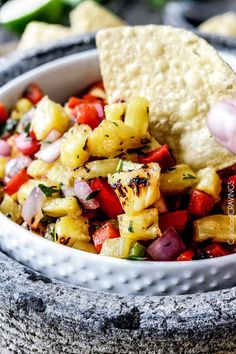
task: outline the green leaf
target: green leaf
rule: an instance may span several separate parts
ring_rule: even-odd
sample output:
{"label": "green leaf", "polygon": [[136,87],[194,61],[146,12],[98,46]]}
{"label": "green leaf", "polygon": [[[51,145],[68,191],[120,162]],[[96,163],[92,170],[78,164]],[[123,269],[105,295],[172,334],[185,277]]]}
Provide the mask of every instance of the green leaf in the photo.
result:
{"label": "green leaf", "polygon": [[19,121],[15,119],[9,118],[11,119],[8,119],[6,123],[4,125],[0,126],[0,135],[3,135],[5,133],[13,133],[15,130],[17,126]]}
{"label": "green leaf", "polygon": [[134,233],[133,225],[133,221],[130,221],[128,229],[128,232],[133,233]]}
{"label": "green leaf", "polygon": [[116,172],[120,173],[121,171],[122,173],[124,161],[121,159],[120,159],[118,164],[117,167]]}
{"label": "green leaf", "polygon": [[86,201],[88,201],[97,197],[100,192],[100,190],[96,190],[92,192],[86,197]]}
{"label": "green leaf", "polygon": [[31,125],[30,121],[26,126],[24,130],[24,132],[25,132],[28,137],[29,135]]}
{"label": "green leaf", "polygon": [[151,147],[148,145],[144,145],[146,146],[141,147],[141,150],[149,150]]}
{"label": "green leaf", "polygon": [[53,186],[51,187],[45,186],[47,185],[39,184],[38,186],[41,190],[47,197],[51,197],[53,194],[58,193],[61,191],[61,186],[58,188]]}
{"label": "green leaf", "polygon": [[183,180],[194,179],[196,179],[196,177],[188,173],[186,177],[186,175],[183,175]]}

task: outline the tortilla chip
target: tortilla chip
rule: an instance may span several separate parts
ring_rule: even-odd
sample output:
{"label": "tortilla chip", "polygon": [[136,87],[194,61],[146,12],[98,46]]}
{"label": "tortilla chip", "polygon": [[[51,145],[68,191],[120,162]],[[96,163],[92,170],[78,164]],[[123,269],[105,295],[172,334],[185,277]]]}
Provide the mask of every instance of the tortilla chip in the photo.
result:
{"label": "tortilla chip", "polygon": [[104,7],[98,4],[91,0],[88,0],[83,2],[70,13],[70,21],[72,29],[78,33],[90,32],[95,31],[99,29],[105,28],[125,26],[125,22],[120,18],[108,10]]}
{"label": "tortilla chip", "polygon": [[19,44],[18,47],[19,50],[27,50],[35,47],[42,43],[58,40],[65,38],[69,36],[73,35],[73,33],[71,29],[67,27],[59,25],[54,25],[41,22],[33,21],[35,22],[30,22],[27,26],[22,36]]}
{"label": "tortilla chip", "polygon": [[178,163],[188,163],[195,171],[210,165],[219,170],[231,166],[236,163],[236,156],[217,143],[210,135],[206,122],[206,116],[211,106],[216,102],[226,97],[236,97],[236,76],[229,66],[223,61],[213,47],[192,33],[182,29],[177,29],[166,26],[149,25],[105,30],[99,32],[97,36],[97,45],[100,52],[101,69],[109,103],[113,102],[119,99],[128,99],[134,96],[141,96],[147,98],[150,102],[150,131],[162,144],[167,143],[171,148]]}
{"label": "tortilla chip", "polygon": [[236,36],[236,13],[232,12],[229,12],[209,18],[208,20],[204,22],[198,27],[200,31],[207,33],[217,34],[227,36]]}

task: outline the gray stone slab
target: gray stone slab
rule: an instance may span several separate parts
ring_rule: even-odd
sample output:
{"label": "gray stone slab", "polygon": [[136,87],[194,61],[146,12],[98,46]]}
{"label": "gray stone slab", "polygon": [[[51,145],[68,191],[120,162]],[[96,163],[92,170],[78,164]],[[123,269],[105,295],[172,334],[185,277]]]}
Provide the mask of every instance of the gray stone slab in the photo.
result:
{"label": "gray stone slab", "polygon": [[15,353],[172,353],[236,353],[236,320],[236,289],[226,290],[210,293],[185,296],[161,297],[126,297],[95,292],[69,285],[43,276],[23,266],[1,254],[0,259],[0,345],[2,350],[7,349]]}

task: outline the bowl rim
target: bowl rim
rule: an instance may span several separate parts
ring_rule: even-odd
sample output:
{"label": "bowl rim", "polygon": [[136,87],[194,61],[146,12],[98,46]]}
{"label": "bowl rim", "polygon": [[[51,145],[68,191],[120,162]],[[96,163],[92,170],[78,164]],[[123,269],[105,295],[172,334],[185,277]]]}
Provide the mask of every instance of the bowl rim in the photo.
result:
{"label": "bowl rim", "polygon": [[[115,258],[91,253],[68,247],[46,239],[24,228],[8,218],[2,213],[0,211],[0,225],[3,221],[10,228],[15,227],[16,231],[23,233],[26,238],[28,239],[33,236],[36,242],[43,242],[47,245],[45,242],[51,242],[51,246],[55,251],[60,249],[66,255],[90,257],[94,260],[101,258],[106,263],[112,262],[113,265],[120,267],[128,265],[131,270],[131,263],[134,269],[143,268],[152,270],[158,268],[161,270],[169,270],[176,266],[180,268],[187,268],[190,270],[198,270],[198,266],[215,266],[225,265],[236,261],[236,254],[233,254],[210,259],[196,260],[188,262],[184,261],[131,261],[133,260]],[[12,80],[0,88],[0,96],[4,95],[8,91],[12,89],[23,81],[27,81],[32,75],[39,74],[52,69],[56,66],[61,66],[68,65],[73,62],[78,58],[84,59],[82,58],[90,59],[98,56],[98,52],[97,49],[92,49],[84,52],[72,54],[65,57],[54,60],[29,71]],[[227,53],[227,55],[236,58],[236,56]]]}

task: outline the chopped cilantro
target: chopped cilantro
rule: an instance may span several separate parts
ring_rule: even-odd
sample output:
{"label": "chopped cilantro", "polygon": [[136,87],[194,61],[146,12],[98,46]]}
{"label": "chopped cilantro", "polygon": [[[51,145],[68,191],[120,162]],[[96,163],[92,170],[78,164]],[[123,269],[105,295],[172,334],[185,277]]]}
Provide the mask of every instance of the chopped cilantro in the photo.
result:
{"label": "chopped cilantro", "polygon": [[52,195],[61,191],[61,187],[62,185],[60,184],[59,188],[55,187],[56,186],[51,186],[51,187],[41,184],[38,185],[38,186],[41,190],[47,197],[51,197]]}
{"label": "chopped cilantro", "polygon": [[142,150],[149,150],[151,147],[148,145],[144,145],[146,146],[142,146],[141,149]]}
{"label": "chopped cilantro", "polygon": [[29,136],[30,129],[31,125],[31,123],[29,122],[24,129],[25,134],[28,136]]}
{"label": "chopped cilantro", "polygon": [[121,159],[120,159],[118,164],[117,167],[116,172],[120,173],[121,171],[122,173],[124,161]]}
{"label": "chopped cilantro", "polygon": [[128,232],[133,233],[134,233],[133,225],[133,221],[130,221],[128,229]]}
{"label": "chopped cilantro", "polygon": [[152,148],[148,145],[143,145],[145,146],[140,146],[142,147],[128,149],[128,154],[138,154],[140,156],[145,156],[145,155],[144,151],[149,149]]}
{"label": "chopped cilantro", "polygon": [[117,123],[113,121],[112,123],[116,126],[118,127],[118,124]]}
{"label": "chopped cilantro", "polygon": [[4,125],[0,126],[0,135],[2,135],[6,133],[9,133],[14,132],[17,126],[19,121],[17,119],[13,119],[12,118],[8,119],[6,123]]}
{"label": "chopped cilantro", "polygon": [[86,197],[86,201],[88,201],[92,199],[96,198],[100,191],[101,190],[96,190],[92,192]]}
{"label": "chopped cilantro", "polygon": [[45,231],[44,238],[45,238],[49,240],[54,242],[58,240],[58,236],[55,229],[55,223],[52,223],[48,225],[47,228],[46,233]]}
{"label": "chopped cilantro", "polygon": [[183,178],[183,180],[194,179],[196,179],[196,177],[188,173],[186,176],[184,173]]}

